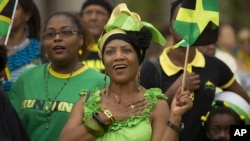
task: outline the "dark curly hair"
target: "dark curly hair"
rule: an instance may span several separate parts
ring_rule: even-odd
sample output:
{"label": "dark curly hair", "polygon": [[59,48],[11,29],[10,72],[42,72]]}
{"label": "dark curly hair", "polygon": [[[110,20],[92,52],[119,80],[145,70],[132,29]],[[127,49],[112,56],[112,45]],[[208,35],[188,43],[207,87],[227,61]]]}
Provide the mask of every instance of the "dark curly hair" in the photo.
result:
{"label": "dark curly hair", "polygon": [[34,38],[38,40],[40,40],[40,33],[41,23],[41,19],[39,11],[36,5],[33,0],[20,0],[18,1],[19,3],[25,11],[26,12],[31,13],[31,17],[30,18],[27,22],[28,30],[29,34],[28,35],[29,38]]}

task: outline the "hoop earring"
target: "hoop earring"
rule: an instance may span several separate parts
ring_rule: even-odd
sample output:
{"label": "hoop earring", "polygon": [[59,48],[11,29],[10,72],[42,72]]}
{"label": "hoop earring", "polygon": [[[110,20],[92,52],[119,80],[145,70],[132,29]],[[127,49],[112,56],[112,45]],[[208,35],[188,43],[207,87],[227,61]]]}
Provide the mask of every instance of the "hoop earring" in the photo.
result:
{"label": "hoop earring", "polygon": [[49,54],[45,53],[45,59],[48,59],[48,55]]}
{"label": "hoop earring", "polygon": [[83,54],[83,51],[80,49],[79,48],[78,54],[81,55]]}
{"label": "hoop earring", "polygon": [[106,85],[107,75],[105,70],[104,79],[104,84],[103,89],[104,87],[104,95],[106,95],[107,91],[106,93],[107,89],[106,91]]}
{"label": "hoop earring", "polygon": [[29,28],[27,24],[25,26],[25,36],[28,37],[29,37],[30,32],[29,34]]}
{"label": "hoop earring", "polygon": [[137,87],[139,93],[141,88],[140,85],[140,72],[138,72],[137,77]]}

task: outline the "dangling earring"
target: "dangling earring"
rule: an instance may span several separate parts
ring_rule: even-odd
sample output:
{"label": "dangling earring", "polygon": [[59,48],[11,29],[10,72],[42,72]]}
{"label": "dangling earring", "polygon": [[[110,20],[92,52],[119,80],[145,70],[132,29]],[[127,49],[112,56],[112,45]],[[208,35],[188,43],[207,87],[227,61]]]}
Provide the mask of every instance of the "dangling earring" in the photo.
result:
{"label": "dangling earring", "polygon": [[49,54],[45,53],[45,59],[48,59],[48,55]]}
{"label": "dangling earring", "polygon": [[27,24],[25,26],[25,36],[28,37],[29,37],[29,28]]}
{"label": "dangling earring", "polygon": [[104,95],[108,94],[107,93],[106,90],[107,92],[106,87],[106,83],[107,75],[105,70],[104,79],[104,87],[103,85],[104,89]]}
{"label": "dangling earring", "polygon": [[83,54],[83,51],[80,49],[79,48],[78,54],[81,55]]}
{"label": "dangling earring", "polygon": [[140,72],[138,72],[137,78],[137,82],[138,92],[140,92],[140,87],[141,89],[140,84]]}

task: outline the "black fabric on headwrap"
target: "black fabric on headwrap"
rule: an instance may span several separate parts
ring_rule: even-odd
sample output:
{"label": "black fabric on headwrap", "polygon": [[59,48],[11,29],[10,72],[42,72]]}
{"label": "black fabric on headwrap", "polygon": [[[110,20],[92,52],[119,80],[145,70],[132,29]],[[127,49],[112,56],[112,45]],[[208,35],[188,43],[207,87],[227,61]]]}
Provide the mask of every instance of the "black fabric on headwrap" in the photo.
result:
{"label": "black fabric on headwrap", "polygon": [[99,5],[103,7],[108,11],[109,15],[110,15],[113,9],[112,5],[110,4],[108,0],[86,0],[85,4],[84,2],[81,9],[81,13],[80,13],[82,16],[82,12],[87,6],[91,5],[95,5],[93,4],[98,5]]}
{"label": "black fabric on headwrap", "polygon": [[138,58],[139,64],[141,64],[145,57],[146,51],[146,49],[148,49],[150,45],[152,36],[151,32],[147,29],[146,28],[142,28],[140,32],[132,31],[126,31],[126,34],[114,34],[107,38],[103,45],[102,53],[102,55],[106,45],[111,41],[115,39],[120,39],[125,41],[131,44],[135,50],[137,54]]}
{"label": "black fabric on headwrap", "polygon": [[[150,45],[152,37],[152,34],[147,28],[143,27],[139,32],[131,31],[126,31],[126,33],[131,42],[130,42],[133,46],[137,52],[138,53],[140,54],[139,60],[140,64],[141,64],[145,57],[146,51],[146,49],[148,49]],[[141,51],[143,52],[140,52]]]}
{"label": "black fabric on headwrap", "polygon": [[104,42],[102,51],[102,55],[103,55],[105,48],[108,43],[113,40],[118,39],[125,41],[131,44],[135,50],[137,54],[138,58],[138,61],[140,65],[142,61],[140,60],[144,60],[142,58],[142,56],[139,49],[135,47],[135,46],[128,36],[129,35],[123,34],[117,33],[119,34],[114,34],[107,38],[108,39]]}
{"label": "black fabric on headwrap", "polygon": [[103,54],[107,44],[111,41],[116,39],[120,39],[130,43],[130,41],[126,35],[125,34],[117,33],[119,34],[114,34],[108,37],[106,40],[103,45],[102,52],[102,57],[103,55]]}
{"label": "black fabric on headwrap", "polygon": [[147,28],[143,27],[139,32],[131,31],[126,31],[126,32],[128,36],[135,46],[142,50],[145,50],[149,48],[151,42],[152,36],[152,34]]}

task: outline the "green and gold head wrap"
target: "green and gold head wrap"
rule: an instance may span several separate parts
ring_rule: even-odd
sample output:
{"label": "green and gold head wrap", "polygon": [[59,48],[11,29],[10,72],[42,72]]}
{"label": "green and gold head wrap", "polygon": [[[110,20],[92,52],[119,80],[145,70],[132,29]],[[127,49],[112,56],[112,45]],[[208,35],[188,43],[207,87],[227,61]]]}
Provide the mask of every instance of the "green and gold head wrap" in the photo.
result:
{"label": "green and gold head wrap", "polygon": [[150,45],[151,40],[161,45],[165,45],[166,44],[166,40],[165,39],[159,31],[151,24],[147,22],[141,21],[141,20],[140,16],[136,13],[130,11],[125,3],[121,3],[116,6],[113,10],[110,18],[108,22],[105,26],[104,31],[100,38],[99,39],[98,43],[99,53],[100,57],[102,57],[105,46],[112,40],[116,39],[120,39],[124,40],[132,45],[136,51],[139,59],[139,63],[140,63],[144,60],[146,50]]}

